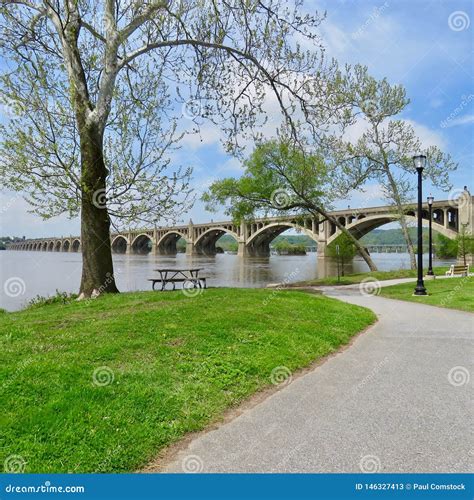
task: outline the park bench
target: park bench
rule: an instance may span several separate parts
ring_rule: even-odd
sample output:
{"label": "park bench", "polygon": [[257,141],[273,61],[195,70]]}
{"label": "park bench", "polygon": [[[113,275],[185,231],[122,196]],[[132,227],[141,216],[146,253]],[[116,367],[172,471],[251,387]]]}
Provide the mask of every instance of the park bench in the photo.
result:
{"label": "park bench", "polygon": [[163,292],[168,284],[172,284],[173,290],[176,288],[176,283],[183,283],[183,288],[185,288],[186,284],[191,285],[190,288],[207,288],[206,277],[200,276],[199,275],[200,268],[192,268],[190,269],[156,269],[160,276],[155,278],[150,278],[147,280],[152,282],[152,289],[154,290],[157,283],[161,284],[160,290]]}
{"label": "park bench", "polygon": [[469,274],[469,264],[465,265],[451,265],[449,270],[447,271],[446,272],[446,276],[454,277],[455,276],[468,276]]}

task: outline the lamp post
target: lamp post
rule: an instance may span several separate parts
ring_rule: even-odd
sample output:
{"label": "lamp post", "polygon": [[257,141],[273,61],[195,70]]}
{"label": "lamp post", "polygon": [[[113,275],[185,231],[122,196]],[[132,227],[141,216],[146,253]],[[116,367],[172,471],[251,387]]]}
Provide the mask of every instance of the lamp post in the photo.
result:
{"label": "lamp post", "polygon": [[418,178],[417,222],[417,275],[417,283],[413,294],[419,296],[427,295],[423,280],[423,258],[422,251],[423,253],[422,220],[422,173],[426,163],[426,155],[418,155],[413,157],[414,164],[417,172]]}
{"label": "lamp post", "polygon": [[432,242],[432,213],[434,197],[430,195],[427,198],[428,205],[429,209],[429,262],[427,276],[434,276],[432,265],[432,257],[433,253]]}

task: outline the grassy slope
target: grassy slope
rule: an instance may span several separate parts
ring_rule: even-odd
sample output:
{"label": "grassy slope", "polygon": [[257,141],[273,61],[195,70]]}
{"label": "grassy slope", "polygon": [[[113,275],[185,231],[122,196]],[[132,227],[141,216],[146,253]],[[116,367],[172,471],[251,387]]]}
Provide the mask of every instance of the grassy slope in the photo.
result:
{"label": "grassy slope", "polygon": [[[339,282],[337,276],[330,276],[330,277],[293,283],[289,286],[313,286],[336,285],[346,285],[359,283],[364,279],[370,277],[380,281],[392,279],[407,278],[416,278],[417,274],[417,270],[404,269],[388,271],[380,271],[352,274],[341,277]],[[449,267],[438,267],[433,269],[436,275],[444,275],[448,268]]]}
{"label": "grassy slope", "polygon": [[[272,369],[280,365],[296,370],[333,351],[376,319],[371,311],[324,297],[297,292],[278,292],[270,290],[210,289],[196,298],[185,297],[181,292],[159,293],[141,292],[104,297],[94,301],[38,307],[17,313],[0,315],[0,396],[2,403],[0,422],[0,464],[10,455],[19,455],[27,461],[25,472],[132,471],[147,463],[161,448],[177,440],[187,432],[202,429],[226,410],[270,383]],[[93,385],[93,371],[100,366],[108,366],[114,373],[114,383],[101,387]]]}
{"label": "grassy slope", "polygon": [[389,298],[412,301],[427,304],[456,309],[460,309],[465,311],[474,312],[474,281],[472,277],[466,277],[464,278],[452,278],[440,280],[430,280],[425,281],[425,286],[429,294],[428,296],[413,296],[413,291],[414,287],[413,283],[408,283],[381,288],[381,295]]}

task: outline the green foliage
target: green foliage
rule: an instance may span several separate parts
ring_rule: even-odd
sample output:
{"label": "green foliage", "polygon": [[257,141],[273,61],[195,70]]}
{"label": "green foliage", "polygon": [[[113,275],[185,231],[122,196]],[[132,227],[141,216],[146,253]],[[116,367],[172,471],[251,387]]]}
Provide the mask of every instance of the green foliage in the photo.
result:
{"label": "green foliage", "polygon": [[439,233],[436,238],[436,248],[435,252],[437,257],[442,258],[456,258],[458,255],[458,240],[452,240],[443,235]]}
{"label": "green foliage", "polygon": [[237,252],[238,250],[238,245],[237,241],[230,235],[226,234],[219,238],[216,243],[216,247],[220,247],[225,253],[227,251],[232,252]]}
{"label": "green foliage", "polygon": [[354,257],[356,253],[356,249],[353,243],[345,234],[341,234],[340,236],[329,245],[328,244],[327,251],[328,255],[333,258],[339,258],[343,261],[348,261]]}
{"label": "green foliage", "polygon": [[215,211],[224,205],[226,213],[236,221],[251,219],[259,214],[272,215],[278,215],[289,210],[298,211],[314,209],[314,206],[327,205],[333,200],[330,174],[324,161],[320,156],[303,152],[300,148],[293,146],[290,141],[280,141],[272,140],[257,145],[250,157],[244,162],[245,172],[240,178],[226,178],[214,182],[202,198],[208,210]]}
{"label": "green foliage", "polygon": [[301,244],[294,244],[290,243],[287,239],[281,239],[275,243],[273,247],[275,251],[279,254],[296,255],[306,255],[306,250],[305,245]]}
{"label": "green foliage", "polygon": [[[94,300],[50,305],[4,315],[0,323],[0,399],[9,403],[2,406],[0,464],[10,455],[20,455],[26,461],[26,473],[79,472],[132,472],[148,463],[164,448],[191,432],[198,431],[219,420],[226,410],[237,405],[255,392],[271,385],[271,371],[278,366],[285,366],[292,372],[335,351],[376,319],[372,311],[325,297],[298,292],[257,289],[208,289],[201,295],[190,299],[179,291],[166,293],[147,292],[107,295]],[[98,370],[110,375],[102,386],[95,383],[94,374]]]}
{"label": "green foliage", "polygon": [[179,238],[177,242],[176,243],[176,247],[178,252],[185,252],[186,248],[186,242],[184,238]]}

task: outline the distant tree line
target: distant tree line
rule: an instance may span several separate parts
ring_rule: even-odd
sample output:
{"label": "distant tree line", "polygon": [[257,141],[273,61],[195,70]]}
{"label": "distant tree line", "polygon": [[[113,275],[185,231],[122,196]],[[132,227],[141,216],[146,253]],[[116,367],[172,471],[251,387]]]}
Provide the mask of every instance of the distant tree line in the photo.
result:
{"label": "distant tree line", "polygon": [[25,238],[25,236],[21,237],[13,236],[0,236],[0,250],[4,250],[6,249],[6,245],[14,242],[23,241]]}

